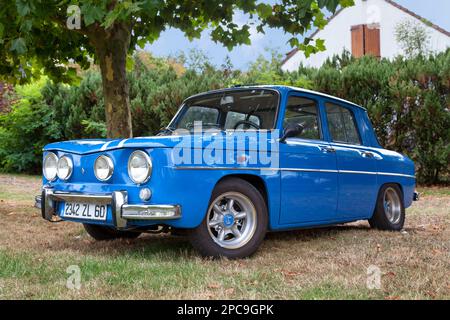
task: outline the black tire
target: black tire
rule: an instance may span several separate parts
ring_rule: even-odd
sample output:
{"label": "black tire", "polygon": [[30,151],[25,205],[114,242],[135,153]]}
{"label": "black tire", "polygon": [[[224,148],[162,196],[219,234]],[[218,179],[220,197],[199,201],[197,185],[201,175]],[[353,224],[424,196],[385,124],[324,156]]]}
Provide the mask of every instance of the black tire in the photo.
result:
{"label": "black tire", "polygon": [[248,257],[255,253],[263,241],[267,231],[268,221],[268,213],[265,201],[262,195],[253,185],[246,181],[238,178],[226,178],[216,186],[212,193],[208,208],[210,208],[213,202],[224,194],[232,192],[241,194],[249,200],[253,206],[256,212],[256,217],[255,221],[256,225],[251,237],[242,247],[230,249],[222,247],[214,241],[208,229],[208,216],[211,212],[206,212],[205,217],[202,222],[197,228],[189,230],[189,238],[192,245],[202,256],[215,258],[224,257],[231,259],[236,259]]}
{"label": "black tire", "polygon": [[[395,231],[399,231],[403,228],[405,220],[405,211],[403,198],[403,194],[401,190],[398,185],[392,184],[387,184],[382,186],[379,192],[377,199],[376,207],[373,216],[369,221],[370,227],[382,230]],[[397,195],[399,201],[398,205],[399,209],[399,214],[397,214],[397,218],[392,221],[387,217],[389,216],[386,211],[384,203],[385,201],[385,197],[388,192],[394,195],[393,192]]]}
{"label": "black tire", "polygon": [[105,241],[119,239],[134,239],[138,237],[142,233],[138,232],[124,231],[116,230],[112,228],[98,225],[90,224],[83,224],[86,231],[91,237],[98,241]]}

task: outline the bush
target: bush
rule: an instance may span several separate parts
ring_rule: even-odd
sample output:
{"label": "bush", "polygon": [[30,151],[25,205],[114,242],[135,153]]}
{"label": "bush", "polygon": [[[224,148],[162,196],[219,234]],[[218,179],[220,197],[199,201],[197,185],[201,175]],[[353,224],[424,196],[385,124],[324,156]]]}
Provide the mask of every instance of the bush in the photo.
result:
{"label": "bush", "polygon": [[0,115],[0,163],[3,171],[7,171],[36,173],[40,171],[42,152],[42,147],[49,141],[60,138],[60,135],[52,136],[52,131],[54,125],[52,121],[51,111],[43,102],[41,92],[46,80],[42,78],[40,81],[29,85],[16,87],[17,94],[21,97],[11,108],[11,112]]}

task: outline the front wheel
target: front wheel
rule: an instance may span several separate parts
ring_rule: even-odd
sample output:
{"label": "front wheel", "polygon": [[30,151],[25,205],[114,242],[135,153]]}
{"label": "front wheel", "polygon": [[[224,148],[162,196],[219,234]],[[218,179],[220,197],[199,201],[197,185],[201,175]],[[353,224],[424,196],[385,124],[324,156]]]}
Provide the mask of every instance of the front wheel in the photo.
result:
{"label": "front wheel", "polygon": [[91,224],[83,224],[86,231],[91,237],[98,241],[104,241],[118,239],[122,238],[125,239],[133,239],[137,238],[141,234],[140,232],[122,231],[114,229],[109,227]]}
{"label": "front wheel", "polygon": [[371,227],[382,230],[399,231],[403,228],[405,220],[405,210],[403,202],[403,195],[399,187],[393,184],[384,185],[380,190],[374,214],[369,221]]}
{"label": "front wheel", "polygon": [[262,242],[267,231],[268,217],[265,201],[260,192],[252,185],[244,180],[236,178],[228,178],[219,183],[213,191],[209,207],[204,219],[201,224],[190,232],[190,239],[192,244],[203,256],[212,257],[225,257],[233,259],[247,257],[253,254],[258,248]]}

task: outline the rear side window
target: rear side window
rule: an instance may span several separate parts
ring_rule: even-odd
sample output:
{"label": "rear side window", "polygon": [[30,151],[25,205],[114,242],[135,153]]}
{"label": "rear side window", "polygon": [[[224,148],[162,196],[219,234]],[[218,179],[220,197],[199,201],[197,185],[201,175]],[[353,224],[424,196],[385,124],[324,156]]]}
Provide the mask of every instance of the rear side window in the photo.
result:
{"label": "rear side window", "polygon": [[319,113],[318,109],[317,102],[313,100],[301,97],[293,96],[289,97],[283,122],[283,127],[286,128],[290,124],[301,124],[304,129],[301,134],[298,135],[297,138],[308,139],[313,139],[317,140],[321,139],[319,123]]}
{"label": "rear side window", "polygon": [[354,115],[351,110],[341,106],[331,103],[326,103],[326,110],[329,130],[332,138],[333,142],[339,142],[343,143],[360,145],[361,143],[360,137],[358,131]]}

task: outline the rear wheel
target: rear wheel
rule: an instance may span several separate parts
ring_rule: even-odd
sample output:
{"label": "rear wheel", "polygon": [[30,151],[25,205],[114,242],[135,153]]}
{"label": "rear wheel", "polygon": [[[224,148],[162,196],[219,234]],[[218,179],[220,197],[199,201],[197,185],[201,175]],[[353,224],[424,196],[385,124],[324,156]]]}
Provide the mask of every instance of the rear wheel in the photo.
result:
{"label": "rear wheel", "polygon": [[264,199],[258,190],[252,185],[244,180],[236,178],[229,178],[219,183],[214,190],[211,199],[208,210],[202,223],[190,232],[190,239],[192,244],[203,256],[214,257],[241,258],[247,257],[253,254],[258,248],[263,240],[267,230],[268,217],[266,205]]}
{"label": "rear wheel", "polygon": [[88,224],[83,224],[86,231],[90,236],[96,240],[100,241],[104,241],[118,239],[122,238],[125,239],[133,239],[137,238],[141,234],[140,232],[122,231],[118,230],[108,227],[98,225]]}
{"label": "rear wheel", "polygon": [[380,190],[378,197],[375,211],[373,217],[369,221],[371,227],[383,230],[399,231],[403,228],[405,220],[405,210],[403,202],[403,195],[399,187],[393,184],[389,184],[383,186]]}

